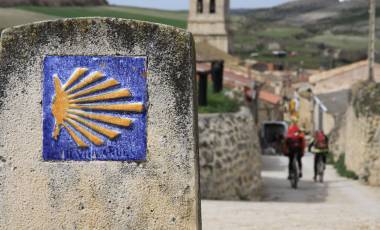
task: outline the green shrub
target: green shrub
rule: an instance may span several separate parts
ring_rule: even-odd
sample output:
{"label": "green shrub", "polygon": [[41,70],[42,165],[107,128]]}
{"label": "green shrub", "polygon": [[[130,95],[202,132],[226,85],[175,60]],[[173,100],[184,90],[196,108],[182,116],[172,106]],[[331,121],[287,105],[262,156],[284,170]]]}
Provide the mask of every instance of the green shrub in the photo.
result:
{"label": "green shrub", "polygon": [[212,90],[211,83],[209,83],[208,91],[207,95],[208,105],[206,106],[199,106],[198,110],[200,114],[201,113],[220,113],[237,112],[239,111],[240,105],[238,102],[226,96],[225,95],[226,89],[219,93],[214,93]]}
{"label": "green shrub", "polygon": [[334,168],[335,167],[337,171],[340,176],[356,180],[358,179],[358,177],[355,172],[352,171],[347,169],[345,162],[345,154],[341,154],[338,159],[334,164]]}

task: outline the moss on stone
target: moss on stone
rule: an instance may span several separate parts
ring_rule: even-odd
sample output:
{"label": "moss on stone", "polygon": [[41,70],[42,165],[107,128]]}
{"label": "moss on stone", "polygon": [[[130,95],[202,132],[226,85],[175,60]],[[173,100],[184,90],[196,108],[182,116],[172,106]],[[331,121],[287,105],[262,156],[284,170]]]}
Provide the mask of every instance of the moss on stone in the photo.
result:
{"label": "moss on stone", "polygon": [[363,116],[380,115],[380,83],[376,83],[360,82],[354,87],[353,92],[353,104],[355,111],[356,116]]}
{"label": "moss on stone", "polygon": [[334,161],[334,167],[335,167],[337,171],[340,176],[356,180],[360,178],[358,176],[355,172],[348,169],[345,162],[345,153],[342,153],[339,157],[335,163]]}

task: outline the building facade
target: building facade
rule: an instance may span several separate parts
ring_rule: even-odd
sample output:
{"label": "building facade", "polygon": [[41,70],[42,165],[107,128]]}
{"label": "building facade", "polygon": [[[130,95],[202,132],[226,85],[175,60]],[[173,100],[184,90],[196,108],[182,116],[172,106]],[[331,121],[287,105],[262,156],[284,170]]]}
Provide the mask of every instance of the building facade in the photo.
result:
{"label": "building facade", "polygon": [[228,53],[230,49],[230,42],[227,24],[229,20],[229,0],[190,0],[189,16],[188,25],[188,29],[194,36],[195,42],[207,42],[211,45],[223,51]]}

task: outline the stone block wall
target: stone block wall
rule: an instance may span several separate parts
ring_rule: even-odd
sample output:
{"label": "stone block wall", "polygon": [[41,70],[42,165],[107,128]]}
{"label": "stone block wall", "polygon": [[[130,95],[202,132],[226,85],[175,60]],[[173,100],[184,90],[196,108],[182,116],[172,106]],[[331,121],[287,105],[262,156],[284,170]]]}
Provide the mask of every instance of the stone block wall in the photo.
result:
{"label": "stone block wall", "polygon": [[200,142],[199,146],[200,164],[200,179],[201,197],[205,199],[236,200],[259,200],[262,186],[261,175],[261,152],[258,139],[257,131],[254,125],[253,119],[248,109],[242,109],[239,113],[215,114],[204,114],[199,116],[199,138]]}
{"label": "stone block wall", "polygon": [[[334,153],[336,158],[343,153],[345,154],[345,162],[348,169],[354,171],[362,181],[368,183],[369,185],[380,186],[380,114],[372,112],[370,108],[366,106],[364,101],[358,101],[358,103],[350,106],[344,117],[339,123],[341,124],[333,133],[331,140],[332,142],[332,150]],[[366,98],[366,95],[359,95],[360,100],[366,100],[369,106],[375,102],[375,98]],[[371,95],[376,95],[376,91],[369,89],[367,92]]]}
{"label": "stone block wall", "polygon": [[380,186],[380,116],[373,116],[369,117],[356,115],[353,108],[350,107],[346,115],[346,124],[341,128],[337,144],[340,145],[334,149],[339,149],[338,154],[345,153],[345,161],[348,169],[354,171],[362,181],[366,182],[371,185]]}
{"label": "stone block wall", "polygon": [[350,142],[347,142],[345,147],[347,160],[346,161],[347,166],[358,174],[360,178],[372,185],[380,185],[380,116],[369,117],[361,116],[357,117],[352,108],[348,112],[347,117],[348,121],[346,138],[349,138]]}

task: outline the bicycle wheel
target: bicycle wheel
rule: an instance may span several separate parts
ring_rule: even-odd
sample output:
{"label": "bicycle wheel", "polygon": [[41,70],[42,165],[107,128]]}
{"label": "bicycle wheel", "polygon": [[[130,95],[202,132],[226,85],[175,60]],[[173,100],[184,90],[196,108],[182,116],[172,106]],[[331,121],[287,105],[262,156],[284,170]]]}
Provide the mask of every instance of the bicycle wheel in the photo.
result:
{"label": "bicycle wheel", "polygon": [[323,183],[324,177],[324,166],[325,168],[323,160],[320,157],[318,161],[318,165],[317,169],[318,167],[319,182],[322,183]]}
{"label": "bicycle wheel", "polygon": [[293,159],[293,161],[291,163],[292,168],[291,179],[291,187],[295,189],[297,189],[298,185],[299,175],[299,171],[297,163],[295,159]]}

